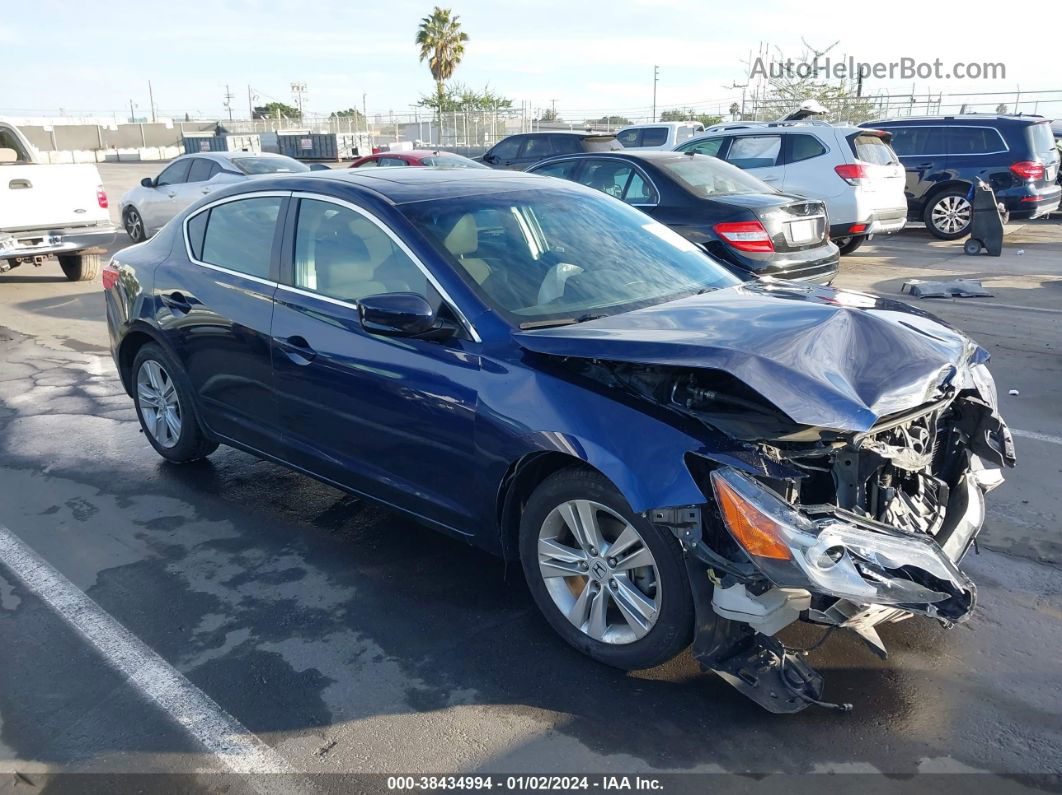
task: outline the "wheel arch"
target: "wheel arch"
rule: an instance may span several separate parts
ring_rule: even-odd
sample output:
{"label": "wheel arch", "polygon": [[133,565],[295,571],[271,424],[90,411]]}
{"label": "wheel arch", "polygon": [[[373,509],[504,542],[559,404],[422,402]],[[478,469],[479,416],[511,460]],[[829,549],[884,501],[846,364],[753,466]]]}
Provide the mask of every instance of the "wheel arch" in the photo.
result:
{"label": "wheel arch", "polygon": [[955,179],[950,179],[935,186],[928,191],[922,199],[922,211],[933,203],[939,195],[947,191],[954,189],[961,190],[967,193],[972,186],[970,181]]}
{"label": "wheel arch", "polygon": [[132,369],[137,353],[145,344],[156,343],[165,350],[172,357],[177,358],[174,352],[166,342],[163,336],[150,326],[145,323],[135,323],[123,336],[117,348],[116,355],[116,362],[122,383],[128,395],[132,396]]}

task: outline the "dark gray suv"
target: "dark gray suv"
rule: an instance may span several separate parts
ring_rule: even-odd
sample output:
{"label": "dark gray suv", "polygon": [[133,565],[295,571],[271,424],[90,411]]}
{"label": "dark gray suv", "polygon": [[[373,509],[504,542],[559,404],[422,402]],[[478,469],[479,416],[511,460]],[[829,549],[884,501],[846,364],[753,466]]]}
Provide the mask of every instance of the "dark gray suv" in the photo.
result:
{"label": "dark gray suv", "polygon": [[547,131],[512,135],[500,141],[479,159],[492,168],[515,170],[522,170],[551,156],[592,152],[602,152],[623,149],[614,134],[610,133],[579,131]]}

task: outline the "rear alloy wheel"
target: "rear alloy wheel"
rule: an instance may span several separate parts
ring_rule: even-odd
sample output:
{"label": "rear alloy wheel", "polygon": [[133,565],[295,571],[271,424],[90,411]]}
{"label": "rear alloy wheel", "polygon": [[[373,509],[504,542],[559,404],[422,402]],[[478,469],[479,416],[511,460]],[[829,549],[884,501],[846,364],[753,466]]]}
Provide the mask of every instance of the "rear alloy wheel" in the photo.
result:
{"label": "rear alloy wheel", "polygon": [[923,215],[923,219],[929,232],[940,240],[955,240],[968,234],[972,218],[972,206],[964,189],[952,189],[942,193],[927,205]]}
{"label": "rear alloy wheel", "polygon": [[130,239],[135,243],[143,242],[146,238],[146,233],[143,220],[138,210],[134,207],[130,206],[123,212],[123,225]]}
{"label": "rear alloy wheel", "polygon": [[73,254],[71,255],[61,255],[57,257],[59,264],[66,278],[70,281],[92,281],[99,277],[102,266],[101,256],[94,254]]}
{"label": "rear alloy wheel", "polygon": [[555,474],[541,484],[526,505],[521,524],[521,557],[525,574],[536,603],[554,629],[572,645],[597,660],[624,669],[646,668],[661,664],[678,653],[690,643],[693,619],[690,585],[677,541],[632,511],[617,490],[601,475],[590,470],[568,469]]}
{"label": "rear alloy wheel", "polygon": [[191,391],[181,370],[160,347],[154,344],[146,344],[138,352],[133,365],[133,389],[136,412],[143,431],[154,448],[161,456],[174,463],[185,463],[203,458],[215,450],[219,445],[205,436],[192,408]]}
{"label": "rear alloy wheel", "polygon": [[867,239],[865,235],[856,235],[833,240],[839,248],[841,255],[847,255],[852,253],[862,246]]}

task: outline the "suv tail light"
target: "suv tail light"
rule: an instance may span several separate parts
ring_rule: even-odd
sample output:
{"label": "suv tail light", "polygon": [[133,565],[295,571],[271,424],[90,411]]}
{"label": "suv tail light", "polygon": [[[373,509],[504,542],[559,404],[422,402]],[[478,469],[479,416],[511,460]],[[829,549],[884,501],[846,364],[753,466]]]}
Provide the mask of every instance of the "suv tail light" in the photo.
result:
{"label": "suv tail light", "polygon": [[756,221],[748,222],[733,222],[716,224],[713,229],[719,236],[734,248],[742,251],[755,252],[774,252],[774,246],[769,234],[761,222]]}
{"label": "suv tail light", "polygon": [[119,276],[119,271],[112,259],[103,269],[101,276],[103,289],[108,290],[112,288],[117,284]]}
{"label": "suv tail light", "polygon": [[852,163],[850,164],[843,164],[835,166],[835,172],[850,185],[857,186],[861,184],[863,180],[869,177],[869,172],[865,164]]}
{"label": "suv tail light", "polygon": [[1014,174],[1020,178],[1028,180],[1039,180],[1045,178],[1045,168],[1044,164],[1037,161],[1020,161],[1011,165],[1010,169]]}
{"label": "suv tail light", "polygon": [[96,192],[96,195],[99,207],[104,209],[108,208],[109,204],[107,195],[102,185],[98,185]]}

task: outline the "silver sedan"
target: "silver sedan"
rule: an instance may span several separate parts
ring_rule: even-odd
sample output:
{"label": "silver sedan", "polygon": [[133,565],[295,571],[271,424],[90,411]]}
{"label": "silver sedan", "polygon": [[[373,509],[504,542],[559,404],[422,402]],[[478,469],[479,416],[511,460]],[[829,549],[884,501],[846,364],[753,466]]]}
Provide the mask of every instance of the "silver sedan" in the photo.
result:
{"label": "silver sedan", "polygon": [[122,225],[133,242],[140,242],[150,237],[182,210],[219,187],[265,174],[296,173],[310,171],[310,167],[292,158],[280,154],[240,152],[203,152],[178,157],[169,163],[156,178],[147,178],[123,196],[120,203]]}

